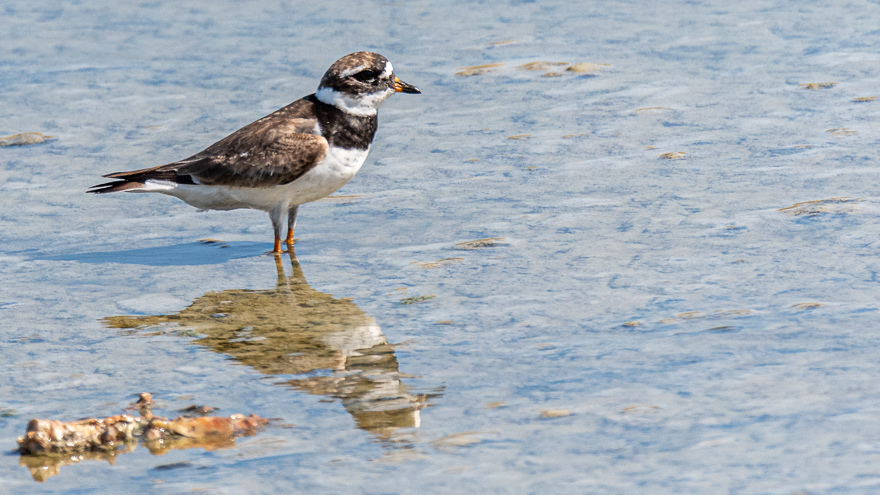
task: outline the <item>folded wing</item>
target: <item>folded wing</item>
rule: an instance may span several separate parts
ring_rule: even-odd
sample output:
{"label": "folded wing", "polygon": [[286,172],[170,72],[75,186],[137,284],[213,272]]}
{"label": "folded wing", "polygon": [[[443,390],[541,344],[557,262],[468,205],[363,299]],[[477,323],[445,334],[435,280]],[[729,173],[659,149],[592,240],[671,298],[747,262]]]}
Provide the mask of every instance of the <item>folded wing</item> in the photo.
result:
{"label": "folded wing", "polygon": [[93,186],[89,192],[104,193],[142,188],[147,181],[161,181],[179,184],[198,184],[216,186],[266,188],[292,182],[313,168],[327,155],[328,142],[317,133],[317,122],[313,116],[310,101],[302,99],[248,125],[189,158],[177,162],[145,169],[104,175],[114,181]]}

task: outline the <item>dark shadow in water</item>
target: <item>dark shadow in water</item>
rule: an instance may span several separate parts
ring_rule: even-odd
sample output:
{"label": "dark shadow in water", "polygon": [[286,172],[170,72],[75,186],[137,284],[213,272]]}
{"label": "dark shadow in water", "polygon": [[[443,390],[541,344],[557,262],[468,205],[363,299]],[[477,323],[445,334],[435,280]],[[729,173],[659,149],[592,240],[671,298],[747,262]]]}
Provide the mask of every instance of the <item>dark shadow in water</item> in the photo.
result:
{"label": "dark shadow in water", "polygon": [[268,290],[231,290],[207,293],[177,314],[154,316],[117,316],[105,318],[105,323],[112,328],[126,328],[150,331],[176,331],[187,329],[204,336],[192,342],[228,356],[267,375],[297,376],[282,383],[302,392],[338,399],[355,420],[357,426],[373,434],[385,444],[407,443],[401,438],[394,438],[395,430],[420,426],[420,410],[427,406],[427,400],[443,394],[415,394],[401,380],[407,376],[399,371],[393,344],[389,344],[375,320],[360,309],[349,299],[338,299],[315,290],[306,281],[295,255],[291,253],[292,276],[286,276],[280,256],[275,258],[278,277],[276,288]]}
{"label": "dark shadow in water", "polygon": [[76,261],[82,263],[109,263],[134,264],[152,266],[177,266],[221,264],[234,259],[247,258],[261,255],[271,248],[270,244],[255,242],[239,242],[202,241],[191,243],[157,247],[105,252],[76,253],[42,257],[38,256],[33,259],[45,260]]}

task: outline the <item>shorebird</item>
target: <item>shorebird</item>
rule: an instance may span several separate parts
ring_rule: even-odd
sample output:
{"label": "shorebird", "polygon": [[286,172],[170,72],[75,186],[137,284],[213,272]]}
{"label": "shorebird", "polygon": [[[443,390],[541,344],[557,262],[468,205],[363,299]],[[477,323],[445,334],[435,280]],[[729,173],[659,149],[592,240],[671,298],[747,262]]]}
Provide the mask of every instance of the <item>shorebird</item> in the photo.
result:
{"label": "shorebird", "polygon": [[379,53],[357,52],[345,56],[333,63],[321,79],[318,90],[244,127],[189,158],[150,168],[104,175],[114,181],[93,186],[88,193],[134,192],[143,193],[160,193],[176,197],[202,210],[226,210],[249,208],[268,212],[274,228],[274,253],[280,253],[285,215],[287,219],[286,245],[292,248],[299,205],[320,199],[338,190],[354,177],[366,159],[377,127],[377,110],[386,99],[396,92],[419,94],[420,90],[396,77],[391,63]]}

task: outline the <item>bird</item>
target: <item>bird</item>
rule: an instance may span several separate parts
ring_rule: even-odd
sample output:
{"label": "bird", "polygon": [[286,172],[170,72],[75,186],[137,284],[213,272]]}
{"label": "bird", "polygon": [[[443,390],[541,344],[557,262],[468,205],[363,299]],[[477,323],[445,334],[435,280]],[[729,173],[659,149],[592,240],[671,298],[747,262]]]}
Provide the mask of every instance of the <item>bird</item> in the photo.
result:
{"label": "bird", "polygon": [[201,210],[229,210],[246,208],[264,211],[269,214],[274,230],[273,254],[280,254],[285,216],[287,220],[286,244],[289,250],[293,247],[298,206],[326,197],[342,187],[352,179],[366,160],[377,128],[377,112],[382,103],[394,93],[420,94],[420,89],[397,78],[390,60],[378,53],[359,51],[345,56],[333,63],[323,76],[316,91],[236,131],[200,152],[182,160],[149,168],[103,175],[113,181],[92,186],[87,192],[98,194],[117,192],[158,193],[174,196]]}

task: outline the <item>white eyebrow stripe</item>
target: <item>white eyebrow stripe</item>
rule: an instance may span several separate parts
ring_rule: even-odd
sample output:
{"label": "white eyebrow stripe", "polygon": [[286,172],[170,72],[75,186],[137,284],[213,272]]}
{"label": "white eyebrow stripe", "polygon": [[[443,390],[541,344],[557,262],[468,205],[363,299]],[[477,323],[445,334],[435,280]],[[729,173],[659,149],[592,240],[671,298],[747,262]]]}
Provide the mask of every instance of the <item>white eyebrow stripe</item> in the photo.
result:
{"label": "white eyebrow stripe", "polygon": [[340,73],[340,77],[345,78],[357,73],[365,69],[365,65],[362,65],[343,71]]}
{"label": "white eyebrow stripe", "polygon": [[393,72],[393,67],[390,61],[386,61],[385,67],[383,72],[381,73],[380,78],[386,78],[390,76]]}

